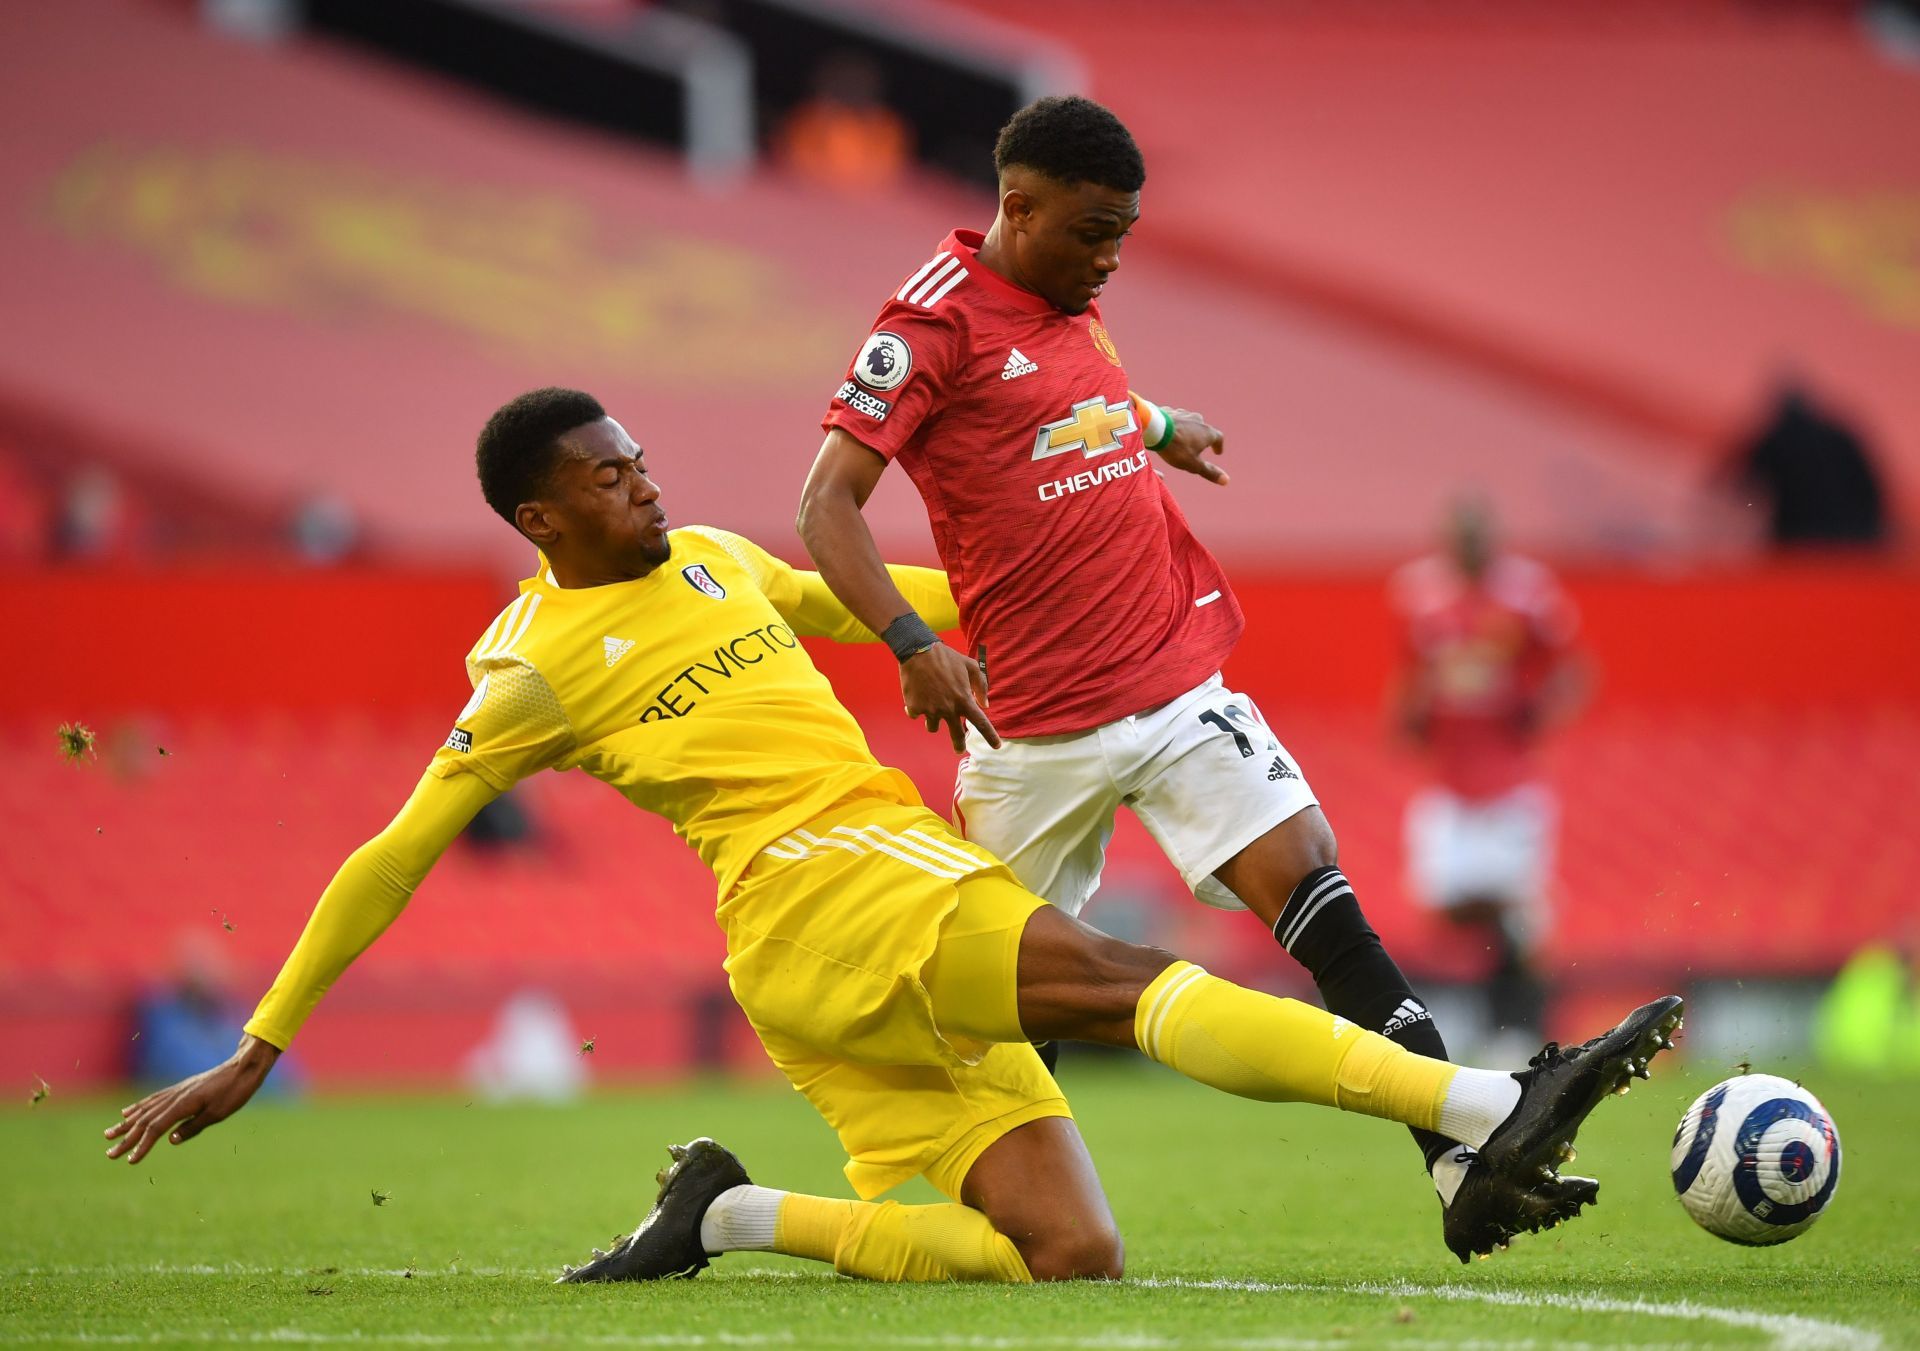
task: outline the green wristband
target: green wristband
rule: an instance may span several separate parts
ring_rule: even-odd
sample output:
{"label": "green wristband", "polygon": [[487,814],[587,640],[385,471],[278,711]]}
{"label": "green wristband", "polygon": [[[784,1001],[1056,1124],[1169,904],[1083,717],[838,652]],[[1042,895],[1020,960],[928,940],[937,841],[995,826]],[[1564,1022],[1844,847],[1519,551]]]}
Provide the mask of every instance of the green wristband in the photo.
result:
{"label": "green wristband", "polygon": [[1161,451],[1171,444],[1174,439],[1176,428],[1174,419],[1171,413],[1157,405],[1153,405],[1160,413],[1165,423],[1165,428],[1159,441],[1147,443],[1147,449],[1155,451]]}

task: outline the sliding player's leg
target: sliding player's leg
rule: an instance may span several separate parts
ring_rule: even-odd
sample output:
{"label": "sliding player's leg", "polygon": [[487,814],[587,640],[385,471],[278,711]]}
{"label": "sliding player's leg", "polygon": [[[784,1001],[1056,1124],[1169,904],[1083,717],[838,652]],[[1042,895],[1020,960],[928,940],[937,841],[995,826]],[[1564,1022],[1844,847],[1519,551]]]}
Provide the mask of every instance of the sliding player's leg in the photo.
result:
{"label": "sliding player's leg", "polygon": [[1313,1101],[1434,1129],[1459,1128],[1454,1137],[1480,1144],[1511,1114],[1523,1087],[1512,1075],[1463,1068],[1416,1054],[1320,1009],[1238,987],[1160,950],[1122,942],[1046,904],[1004,877],[987,873],[960,882],[957,905],[942,927],[940,942],[924,973],[936,1023],[947,1037],[1001,1043],[1032,1035],[1136,1047],[1190,1077],[1239,1096],[1269,1101]]}
{"label": "sliding player's leg", "polygon": [[844,1275],[894,1282],[963,1281],[1027,1282],[1035,1279],[1018,1246],[977,1209],[961,1204],[907,1205],[814,1196],[755,1185],[736,1155],[704,1136],[688,1144],[670,1146],[671,1165],[659,1175],[660,1190],[652,1208],[632,1235],[615,1235],[607,1252],[596,1249],[589,1263],[564,1269],[560,1283],[661,1280],[692,1277],[727,1252],[766,1251],[825,1262]]}
{"label": "sliding player's leg", "polygon": [[1543,1057],[1517,1075],[1465,1068],[1408,1051],[1385,1037],[1309,1005],[1245,990],[1161,951],[1121,942],[1040,901],[1002,875],[986,874],[965,879],[924,975],[936,1023],[946,1037],[994,1042],[1051,1037],[1133,1047],[1202,1083],[1258,1100],[1312,1102],[1391,1119],[1463,1142],[1482,1151],[1481,1176],[1498,1180],[1511,1204],[1501,1217],[1466,1236],[1449,1233],[1458,1255],[1489,1251],[1516,1233],[1569,1219],[1598,1191],[1596,1182],[1557,1177],[1578,1127],[1602,1096],[1639,1074],[1679,1021],[1679,1000],[1656,1001],[1572,1053]]}
{"label": "sliding player's leg", "polygon": [[1027,1034],[1132,1046],[1189,1077],[1232,1094],[1267,1101],[1305,1101],[1387,1118],[1445,1135],[1480,1151],[1479,1168],[1515,1196],[1534,1188],[1540,1195],[1454,1249],[1462,1258],[1503,1245],[1514,1233],[1570,1219],[1597,1191],[1597,1183],[1557,1177],[1580,1125],[1602,1098],[1625,1087],[1669,1041],[1680,1020],[1681,1000],[1670,996],[1637,1009],[1613,1029],[1569,1051],[1544,1053],[1526,1070],[1510,1074],[1459,1067],[1415,1053],[1324,1010],[1237,987],[1169,954],[1118,941],[1048,907],[1035,912],[1024,930],[1019,953],[1019,1018]]}
{"label": "sliding player's leg", "polygon": [[[565,1280],[632,1280],[693,1273],[722,1251],[769,1251],[827,1262],[842,1274],[886,1281],[1019,1281],[1119,1275],[1119,1243],[1110,1211],[1060,1091],[1020,1031],[1015,977],[1022,928],[1042,902],[1004,878],[939,881],[896,856],[920,841],[903,830],[925,824],[937,849],[944,827],[931,819],[884,816],[897,852],[848,858],[758,881],[778,880],[790,902],[829,886],[842,900],[850,889],[874,887],[873,901],[899,910],[913,895],[944,893],[930,958],[915,962],[904,939],[873,945],[874,924],[814,926],[786,931],[794,962],[806,954],[833,954],[834,960],[806,972],[815,1005],[833,1010],[847,992],[832,988],[835,971],[913,970],[932,1026],[980,1051],[972,1065],[930,1052],[923,1064],[864,1064],[818,1048],[835,1034],[827,1021],[809,1025],[790,1001],[740,980],[760,968],[734,961],[735,988],[768,1054],[838,1134],[857,1201],[786,1192],[753,1184],[733,1156],[708,1140],[678,1149],[655,1206],[638,1230]],[[951,1198],[949,1204],[909,1205],[874,1199],[917,1175]],[[746,918],[768,924],[777,908],[748,895]],[[825,905],[791,912],[817,915]]]}
{"label": "sliding player's leg", "polygon": [[950,1038],[985,1044],[985,1054],[973,1065],[879,1066],[839,1062],[773,1029],[757,1028],[769,1053],[838,1133],[848,1156],[847,1177],[869,1199],[919,1173],[956,1204],[924,1206],[825,1199],[748,1188],[718,1196],[705,1237],[712,1252],[752,1247],[831,1262],[843,1274],[890,1281],[947,1280],[1018,1281],[1120,1276],[1122,1246],[1099,1179],[1057,1086],[1021,1030],[1017,982],[1022,936],[1032,914],[1052,908],[1002,875],[973,876],[959,882],[929,958],[919,971],[935,1024]]}
{"label": "sliding player's leg", "polygon": [[[831,1262],[841,1274],[885,1281],[1045,1281],[1081,1278],[1118,1279],[1122,1273],[1123,1247],[1101,1184],[1076,1125],[1069,1116],[1041,1117],[999,1135],[961,1171],[953,1158],[940,1160],[925,1175],[939,1189],[957,1197],[957,1203],[923,1205],[830,1199],[749,1189],[724,1194],[708,1214],[708,1248],[715,1252],[752,1247]],[[777,1198],[777,1223],[746,1232],[730,1218],[737,1207],[768,1204],[763,1198]]]}
{"label": "sliding player's leg", "polygon": [[1318,1103],[1438,1130],[1444,1118],[1481,1141],[1509,1114],[1521,1091],[1511,1075],[1467,1069],[1409,1052],[1387,1039],[1310,1005],[1241,988],[1163,951],[1123,942],[1050,908],[1035,912],[1025,929],[1019,955],[1019,1017],[1028,1033],[1132,1047],[1204,1084],[1250,1099]]}
{"label": "sliding player's leg", "polygon": [[[1033,1049],[1024,1043],[995,1045],[978,1065],[954,1068],[861,1066],[836,1062],[761,1028],[769,1053],[836,1130],[849,1157],[847,1175],[865,1200],[822,1197],[755,1185],[737,1158],[710,1139],[675,1147],[655,1204],[633,1235],[617,1235],[606,1253],[563,1275],[562,1281],[648,1280],[694,1275],[722,1252],[767,1251],[830,1263],[840,1274],[877,1280],[1017,1282],[1120,1275],[1120,1249],[1110,1210],[1077,1129]],[[954,1200],[946,1204],[912,1205],[870,1199],[917,1173]]]}

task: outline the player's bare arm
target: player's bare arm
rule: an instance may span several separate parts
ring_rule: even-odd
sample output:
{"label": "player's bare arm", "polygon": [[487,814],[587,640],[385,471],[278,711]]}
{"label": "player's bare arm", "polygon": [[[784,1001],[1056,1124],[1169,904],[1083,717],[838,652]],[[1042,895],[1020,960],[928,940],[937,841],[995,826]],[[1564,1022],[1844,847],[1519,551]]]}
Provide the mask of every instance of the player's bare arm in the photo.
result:
{"label": "player's bare arm", "polygon": [[[803,489],[796,527],[818,571],[851,613],[870,629],[883,635],[896,621],[915,614],[886,569],[862,511],[888,462],[848,433],[836,428],[828,433]],[[907,716],[923,719],[930,732],[946,726],[955,751],[964,749],[965,728],[970,722],[996,748],[1001,741],[985,711],[987,680],[978,663],[936,640],[900,662],[903,702]]]}
{"label": "player's bare arm", "polygon": [[[121,1110],[121,1119],[105,1129],[108,1158],[138,1164],[162,1138],[179,1146],[241,1110],[261,1087],[298,1024],[342,971],[385,930],[438,858],[496,792],[469,774],[449,779],[426,774],[388,827],[349,857],[320,898],[298,943],[232,1057],[219,1065],[157,1091]],[[264,1021],[269,1023],[270,1040],[256,1029]]]}

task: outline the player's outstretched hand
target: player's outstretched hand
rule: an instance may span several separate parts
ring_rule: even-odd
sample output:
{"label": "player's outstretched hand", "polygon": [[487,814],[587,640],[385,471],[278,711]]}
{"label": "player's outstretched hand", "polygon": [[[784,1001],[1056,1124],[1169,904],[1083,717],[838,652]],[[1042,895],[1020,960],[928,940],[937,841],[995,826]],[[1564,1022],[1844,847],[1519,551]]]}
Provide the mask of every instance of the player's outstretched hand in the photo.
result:
{"label": "player's outstretched hand", "polygon": [[929,733],[947,725],[954,751],[964,751],[966,723],[971,723],[996,750],[1002,741],[983,709],[987,695],[987,679],[980,664],[943,643],[935,643],[932,647],[907,659],[900,667],[903,698],[907,716],[924,719]]}
{"label": "player's outstretched hand", "polygon": [[1230,482],[1226,472],[1205,457],[1210,450],[1216,457],[1224,453],[1224,435],[1201,415],[1189,410],[1166,408],[1165,412],[1175,423],[1174,441],[1158,452],[1169,465],[1200,476],[1222,486]]}
{"label": "player's outstretched hand", "polygon": [[272,1045],[248,1035],[228,1061],[157,1092],[121,1110],[122,1119],[104,1130],[105,1137],[115,1142],[105,1151],[110,1160],[125,1157],[130,1164],[138,1164],[165,1133],[173,1144],[185,1143],[209,1126],[228,1118],[246,1104],[264,1081],[280,1051]]}

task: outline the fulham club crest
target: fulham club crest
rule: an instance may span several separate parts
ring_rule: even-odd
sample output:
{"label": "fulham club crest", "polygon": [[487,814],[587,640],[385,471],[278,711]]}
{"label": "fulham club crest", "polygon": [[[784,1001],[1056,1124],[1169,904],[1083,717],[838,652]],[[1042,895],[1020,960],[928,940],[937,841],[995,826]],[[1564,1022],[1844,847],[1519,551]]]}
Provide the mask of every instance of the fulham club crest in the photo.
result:
{"label": "fulham club crest", "polygon": [[713,579],[703,564],[693,564],[682,569],[682,575],[690,585],[715,600],[723,600],[727,594],[725,588]]}

